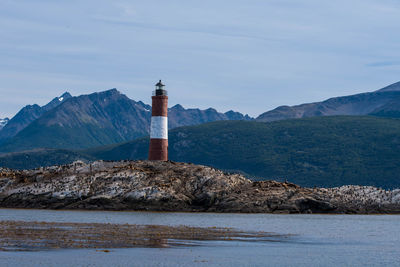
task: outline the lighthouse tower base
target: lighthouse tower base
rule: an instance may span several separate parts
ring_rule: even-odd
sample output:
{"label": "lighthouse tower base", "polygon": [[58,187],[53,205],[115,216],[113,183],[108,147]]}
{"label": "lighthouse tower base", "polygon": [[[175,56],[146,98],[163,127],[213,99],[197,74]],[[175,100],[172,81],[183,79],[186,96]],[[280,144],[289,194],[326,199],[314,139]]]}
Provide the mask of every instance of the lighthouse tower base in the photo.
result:
{"label": "lighthouse tower base", "polygon": [[162,161],[167,161],[168,159],[168,139],[150,139],[149,157],[148,158],[149,160]]}

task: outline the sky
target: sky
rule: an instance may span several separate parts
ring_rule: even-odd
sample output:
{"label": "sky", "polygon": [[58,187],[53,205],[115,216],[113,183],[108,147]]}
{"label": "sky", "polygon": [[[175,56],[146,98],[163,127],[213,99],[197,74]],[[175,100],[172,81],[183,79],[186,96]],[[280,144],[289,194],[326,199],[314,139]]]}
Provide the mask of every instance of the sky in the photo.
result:
{"label": "sky", "polygon": [[149,103],[154,84],[161,78],[166,85],[170,106],[180,103],[186,108],[205,108],[212,107],[222,112],[235,110],[255,117],[264,112],[281,105],[292,105],[323,100],[332,97],[376,90],[400,80],[400,0],[231,0],[174,1],[76,0],[0,0],[0,118],[11,117],[27,104],[43,105],[66,91],[74,95],[86,94],[115,88],[132,99]]}

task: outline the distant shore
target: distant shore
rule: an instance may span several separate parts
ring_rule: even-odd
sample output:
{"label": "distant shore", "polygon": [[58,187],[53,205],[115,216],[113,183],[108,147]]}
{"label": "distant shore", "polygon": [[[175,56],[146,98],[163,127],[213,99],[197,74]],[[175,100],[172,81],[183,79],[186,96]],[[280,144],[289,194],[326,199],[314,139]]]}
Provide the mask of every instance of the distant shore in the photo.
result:
{"label": "distant shore", "polygon": [[400,190],[387,190],[366,186],[345,186],[334,188],[303,188],[294,184],[271,181],[253,182],[238,174],[228,174],[216,169],[199,165],[171,162],[125,161],[113,162],[98,161],[88,164],[79,161],[69,165],[47,167],[33,170],[18,171],[0,168],[0,208],[76,209],[87,210],[127,210],[150,211],[193,212],[285,213],[371,214],[400,214]]}

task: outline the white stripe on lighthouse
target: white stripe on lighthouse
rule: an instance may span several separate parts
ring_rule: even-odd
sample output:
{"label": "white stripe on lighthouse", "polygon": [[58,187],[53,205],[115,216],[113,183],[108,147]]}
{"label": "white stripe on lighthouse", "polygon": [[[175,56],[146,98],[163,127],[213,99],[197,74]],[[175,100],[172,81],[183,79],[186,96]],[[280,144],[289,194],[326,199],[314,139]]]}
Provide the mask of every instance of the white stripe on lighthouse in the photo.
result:
{"label": "white stripe on lighthouse", "polygon": [[151,119],[150,134],[150,138],[159,139],[168,139],[168,118],[164,116],[152,116]]}

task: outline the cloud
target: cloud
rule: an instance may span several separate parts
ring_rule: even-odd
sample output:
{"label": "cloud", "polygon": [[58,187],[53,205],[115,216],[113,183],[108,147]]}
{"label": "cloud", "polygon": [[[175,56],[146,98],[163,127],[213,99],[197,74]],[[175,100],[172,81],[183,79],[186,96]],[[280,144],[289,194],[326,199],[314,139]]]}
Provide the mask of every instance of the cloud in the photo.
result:
{"label": "cloud", "polygon": [[400,66],[400,60],[396,61],[387,61],[373,62],[366,65],[366,66],[371,67],[381,67],[396,66]]}

